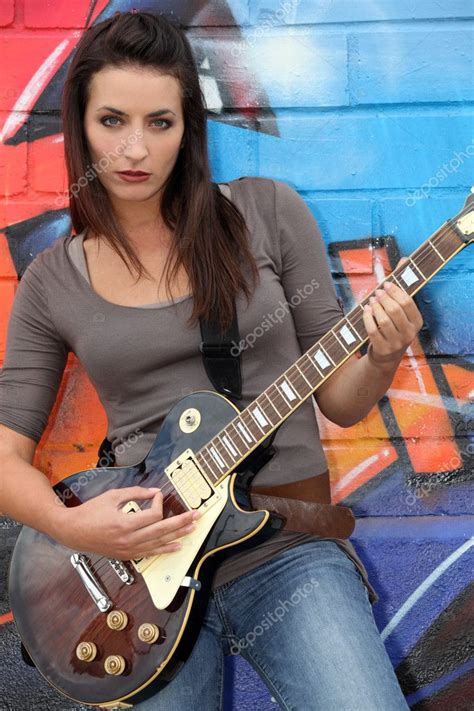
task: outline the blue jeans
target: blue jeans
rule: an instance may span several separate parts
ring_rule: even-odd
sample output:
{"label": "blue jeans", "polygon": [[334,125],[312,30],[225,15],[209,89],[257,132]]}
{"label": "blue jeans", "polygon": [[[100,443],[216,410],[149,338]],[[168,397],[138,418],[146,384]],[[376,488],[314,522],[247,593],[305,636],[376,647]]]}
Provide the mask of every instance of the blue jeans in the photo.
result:
{"label": "blue jeans", "polygon": [[134,711],[175,711],[179,709],[219,711],[223,708],[223,660],[225,654],[241,654],[255,668],[282,709],[296,711],[407,711],[408,707],[375,622],[366,587],[355,565],[343,550],[334,541],[313,541],[300,544],[278,554],[255,569],[217,588],[212,595],[197,641],[186,663],[166,687],[148,700],[134,706]]}

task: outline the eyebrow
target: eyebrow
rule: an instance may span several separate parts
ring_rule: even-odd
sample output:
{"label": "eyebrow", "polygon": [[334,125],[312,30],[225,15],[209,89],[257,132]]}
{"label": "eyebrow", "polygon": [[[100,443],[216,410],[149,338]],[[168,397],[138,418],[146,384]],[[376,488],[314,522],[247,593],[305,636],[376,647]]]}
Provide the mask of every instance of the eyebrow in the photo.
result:
{"label": "eyebrow", "polygon": [[[167,113],[171,113],[176,116],[175,112],[168,108],[164,108],[157,111],[152,112],[147,114],[146,118],[158,117],[162,115]],[[122,116],[127,116],[129,115],[125,112],[115,108],[107,106],[103,106],[96,110],[97,112],[104,109],[112,112]]]}

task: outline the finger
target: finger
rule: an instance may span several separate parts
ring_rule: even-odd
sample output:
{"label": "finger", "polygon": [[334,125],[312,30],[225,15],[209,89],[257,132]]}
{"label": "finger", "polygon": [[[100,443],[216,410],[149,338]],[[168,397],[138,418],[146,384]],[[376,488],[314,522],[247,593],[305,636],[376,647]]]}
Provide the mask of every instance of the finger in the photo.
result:
{"label": "finger", "polygon": [[370,341],[378,352],[385,353],[387,350],[387,341],[381,334],[378,329],[373,313],[371,305],[365,305],[363,312],[363,318],[366,331]]}
{"label": "finger", "polygon": [[131,500],[138,499],[149,499],[153,497],[159,489],[148,487],[134,486],[132,487],[127,487],[120,489],[114,489],[109,492],[114,495],[118,502],[122,502],[125,503]]}
{"label": "finger", "polygon": [[392,298],[398,302],[404,311],[408,321],[412,324],[419,330],[423,322],[423,318],[413,298],[397,285],[389,282],[384,282],[384,289],[390,296]]}
{"label": "finger", "polygon": [[381,304],[383,308],[390,318],[398,331],[403,337],[410,331],[410,323],[403,308],[396,299],[392,298],[391,293],[377,289],[375,292],[375,296],[379,304]]}
{"label": "finger", "polygon": [[385,339],[387,347],[397,349],[401,347],[401,342],[400,335],[390,317],[386,312],[382,305],[372,296],[369,300],[373,313],[376,322],[381,336]]}
{"label": "finger", "polygon": [[163,518],[163,509],[157,503],[156,508],[152,507],[139,513],[139,515],[135,514],[134,520],[131,523],[131,531],[145,530],[158,526],[161,533],[166,533],[177,530],[181,527],[190,523],[197,518],[201,516],[201,512],[192,510],[181,514],[173,515]]}
{"label": "finger", "polygon": [[162,522],[141,530],[130,538],[130,545],[134,547],[151,547],[168,543],[187,535],[196,529],[196,523],[188,523],[175,529],[169,531],[163,532]]}
{"label": "finger", "polygon": [[396,268],[397,268],[402,265],[407,263],[408,261],[409,263],[409,258],[407,257],[401,257],[396,266]]}

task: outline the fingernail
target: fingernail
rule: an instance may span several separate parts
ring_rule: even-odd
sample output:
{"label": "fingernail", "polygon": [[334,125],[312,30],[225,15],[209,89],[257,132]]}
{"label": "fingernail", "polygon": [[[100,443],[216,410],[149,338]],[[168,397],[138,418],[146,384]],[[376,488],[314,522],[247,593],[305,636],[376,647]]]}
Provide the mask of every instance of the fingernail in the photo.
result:
{"label": "fingernail", "polygon": [[383,285],[385,289],[391,289],[393,285],[393,283],[385,281]]}
{"label": "fingernail", "polygon": [[383,293],[384,292],[380,289],[376,289],[375,293],[377,297],[380,297]]}
{"label": "fingernail", "polygon": [[201,517],[201,515],[202,515],[200,511],[195,510],[192,515],[192,519],[195,520]]}
{"label": "fingernail", "polygon": [[374,296],[370,296],[369,301],[370,304],[372,304],[376,302],[376,298]]}

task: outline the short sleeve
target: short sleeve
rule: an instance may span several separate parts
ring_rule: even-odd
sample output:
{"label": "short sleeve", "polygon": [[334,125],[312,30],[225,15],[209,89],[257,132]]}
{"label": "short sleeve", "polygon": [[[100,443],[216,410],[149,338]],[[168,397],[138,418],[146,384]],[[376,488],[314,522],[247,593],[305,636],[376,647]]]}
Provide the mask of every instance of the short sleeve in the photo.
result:
{"label": "short sleeve", "polygon": [[282,181],[274,180],[275,192],[275,222],[280,245],[282,269],[281,280],[294,321],[297,337],[303,353],[307,350],[342,318],[343,310],[338,300],[330,271],[323,239],[318,225],[305,201],[292,187]]}
{"label": "short sleeve", "polygon": [[49,415],[55,400],[65,366],[69,349],[57,332],[51,320],[48,303],[41,279],[41,265],[39,255],[26,269],[18,285],[9,318],[7,333],[6,349],[3,367],[0,371],[0,423],[39,442],[48,422]]}

